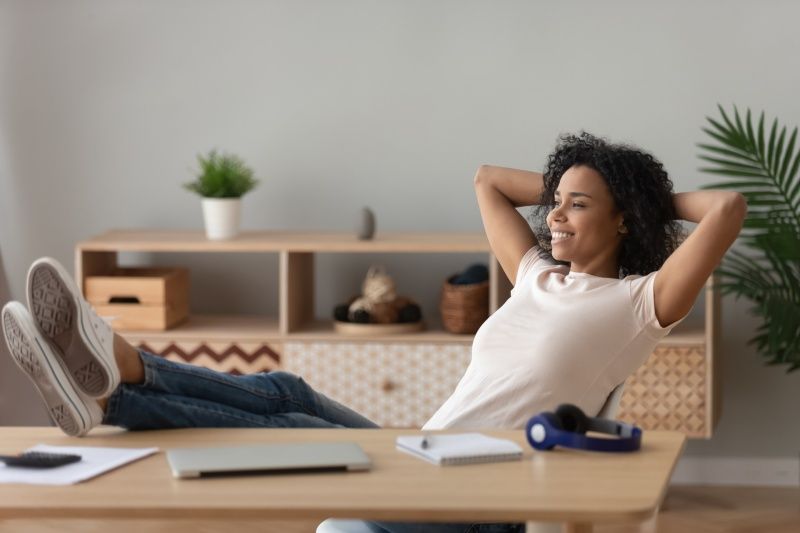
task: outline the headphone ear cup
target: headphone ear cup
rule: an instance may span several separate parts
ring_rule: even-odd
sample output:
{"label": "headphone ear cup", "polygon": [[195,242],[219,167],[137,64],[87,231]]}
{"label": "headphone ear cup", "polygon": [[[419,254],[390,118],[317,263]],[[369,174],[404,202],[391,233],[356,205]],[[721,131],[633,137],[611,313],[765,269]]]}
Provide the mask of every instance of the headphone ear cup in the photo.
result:
{"label": "headphone ear cup", "polygon": [[540,450],[551,450],[556,444],[556,433],[561,430],[559,418],[553,413],[549,412],[542,412],[530,419],[526,426],[526,436],[529,443],[533,448]]}
{"label": "headphone ear cup", "polygon": [[550,412],[543,412],[538,415],[540,416],[548,421],[552,427],[559,430],[564,429],[563,425],[560,418],[557,414]]}
{"label": "headphone ear cup", "polygon": [[560,421],[560,425],[563,430],[581,434],[585,434],[588,428],[588,418],[580,408],[572,404],[561,404],[556,410],[555,415]]}

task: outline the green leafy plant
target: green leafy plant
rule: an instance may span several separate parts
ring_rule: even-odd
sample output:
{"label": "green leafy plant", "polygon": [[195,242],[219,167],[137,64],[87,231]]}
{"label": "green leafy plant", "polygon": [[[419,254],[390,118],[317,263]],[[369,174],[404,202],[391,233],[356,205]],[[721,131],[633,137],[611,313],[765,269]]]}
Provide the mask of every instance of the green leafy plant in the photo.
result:
{"label": "green leafy plant", "polygon": [[719,105],[721,119],[706,117],[710,126],[702,129],[718,144],[697,143],[706,152],[699,157],[714,166],[699,169],[705,172],[725,176],[729,179],[705,187],[737,190],[744,195],[748,203],[748,212],[738,245],[729,251],[719,270],[722,293],[746,298],[755,304],[751,311],[763,320],[750,344],[754,344],[759,354],[771,365],[788,365],[787,373],[800,369],[800,179],[797,174],[800,163],[800,148],[795,148],[798,132],[797,126],[787,138],[787,127],[779,127],[777,118],[773,121],[769,134],[765,136],[764,113],[760,115],[757,126],[753,124],[749,108],[743,119],[735,105],[732,117]]}
{"label": "green leafy plant", "polygon": [[211,150],[207,156],[197,155],[200,170],[195,180],[184,184],[185,188],[206,198],[239,198],[251,190],[258,184],[258,180],[254,179],[252,169],[247,166],[242,159],[237,156],[229,154],[218,154],[216,150]]}

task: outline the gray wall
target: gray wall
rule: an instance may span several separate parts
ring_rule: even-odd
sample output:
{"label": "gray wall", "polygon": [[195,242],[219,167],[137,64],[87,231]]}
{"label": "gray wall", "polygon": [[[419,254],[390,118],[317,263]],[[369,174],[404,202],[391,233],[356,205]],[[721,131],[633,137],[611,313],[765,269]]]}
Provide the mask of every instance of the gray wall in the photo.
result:
{"label": "gray wall", "polygon": [[[479,163],[540,169],[558,134],[583,128],[616,140],[633,142],[657,154],[671,173],[677,190],[693,190],[710,179],[699,173],[696,143],[705,139],[700,129],[718,102],[764,109],[791,125],[800,123],[800,72],[796,67],[798,5],[790,2],[586,2],[336,1],[142,1],[48,2],[0,1],[0,168],[2,200],[0,242],[13,295],[21,298],[25,269],[36,256],[51,255],[71,265],[75,241],[115,227],[200,228],[199,201],[179,186],[191,177],[196,153],[215,147],[238,153],[253,165],[264,183],[245,200],[244,227],[350,230],[363,204],[377,212],[380,230],[482,230],[470,180]],[[724,417],[713,440],[690,443],[687,455],[796,457],[800,433],[795,410],[800,401],[800,372],[787,376],[780,369],[763,367],[746,343],[756,325],[743,302],[724,302]],[[193,267],[193,304],[197,310],[276,312],[277,262],[274,256],[210,257],[205,256],[127,257],[128,262],[181,262]],[[422,299],[428,316],[435,313],[435,295],[442,278],[476,257],[321,257],[319,314],[326,315],[333,304],[355,291],[370,262],[386,261],[402,291]]]}

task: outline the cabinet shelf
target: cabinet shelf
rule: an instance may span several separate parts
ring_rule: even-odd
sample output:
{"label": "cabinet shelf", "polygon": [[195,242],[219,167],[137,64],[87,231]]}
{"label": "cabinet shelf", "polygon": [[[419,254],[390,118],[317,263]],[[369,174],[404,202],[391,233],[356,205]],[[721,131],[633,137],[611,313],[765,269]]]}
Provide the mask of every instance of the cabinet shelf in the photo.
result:
{"label": "cabinet shelf", "polygon": [[[253,315],[191,314],[186,321],[173,328],[163,331],[127,330],[119,333],[127,339],[140,339],[193,341],[238,340],[245,342],[326,341],[341,342],[387,342],[460,343],[471,345],[475,335],[463,334],[453,334],[442,329],[440,325],[434,324],[419,332],[403,334],[372,336],[343,335],[334,331],[333,322],[329,320],[316,320],[288,334],[281,333],[277,317]],[[675,329],[672,333],[660,341],[659,345],[680,346],[698,346],[706,343],[706,332],[700,328]]]}
{"label": "cabinet shelf", "polygon": [[324,341],[349,342],[395,342],[456,343],[471,344],[474,336],[454,334],[434,327],[418,332],[403,334],[368,336],[344,335],[334,331],[333,322],[329,320],[321,320],[315,321],[289,334],[281,333],[277,318],[257,315],[228,315],[192,314],[187,320],[175,327],[164,331],[128,330],[117,332],[128,340],[150,339],[159,341],[172,340],[196,342],[205,341],[235,340],[246,342]]}
{"label": "cabinet shelf", "polygon": [[434,343],[458,343],[471,345],[475,335],[453,334],[434,326],[418,332],[400,334],[371,336],[347,335],[335,332],[333,322],[329,320],[317,320],[288,335],[286,339],[313,341],[360,342],[411,342]]}
{"label": "cabinet shelf", "polygon": [[157,230],[113,230],[77,244],[77,251],[94,252],[275,252],[283,251],[300,252],[324,252],[367,253],[396,252],[421,253],[429,252],[448,253],[491,252],[484,234],[460,232],[446,233],[379,232],[372,240],[359,240],[353,233],[333,232],[272,231],[246,231],[229,240],[216,241],[207,239],[201,231]]}
{"label": "cabinet shelf", "polygon": [[275,341],[281,337],[276,317],[256,315],[227,315],[205,314],[191,314],[185,321],[173,328],[162,331],[128,330],[117,332],[127,339],[140,339],[194,341],[205,340],[213,341],[235,339],[247,342],[256,342]]}

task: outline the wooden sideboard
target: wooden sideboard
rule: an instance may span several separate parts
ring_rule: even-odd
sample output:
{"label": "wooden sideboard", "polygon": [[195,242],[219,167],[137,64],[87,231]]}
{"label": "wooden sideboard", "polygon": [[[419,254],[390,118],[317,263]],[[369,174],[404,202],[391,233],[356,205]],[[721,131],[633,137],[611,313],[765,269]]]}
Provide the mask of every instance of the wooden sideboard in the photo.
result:
{"label": "wooden sideboard", "polygon": [[[76,244],[76,276],[82,287],[86,276],[111,274],[118,265],[119,252],[163,252],[279,254],[279,308],[277,316],[193,315],[178,327],[163,332],[141,331],[120,332],[128,341],[144,349],[176,361],[188,362],[227,372],[245,373],[281,369],[301,374],[312,386],[386,427],[420,427],[451,393],[469,363],[472,335],[459,335],[436,329],[413,333],[362,338],[335,333],[332,321],[314,317],[315,287],[315,253],[486,253],[490,275],[490,313],[497,309],[508,297],[511,286],[492,253],[483,233],[379,233],[373,240],[363,241],[343,233],[272,231],[246,232],[229,241],[208,241],[201,231],[115,230]],[[679,327],[663,340],[645,364],[627,381],[618,417],[650,429],[678,430],[693,438],[710,438],[720,414],[718,366],[714,364],[719,332],[719,295],[711,278],[706,286],[704,324],[693,329]]]}

